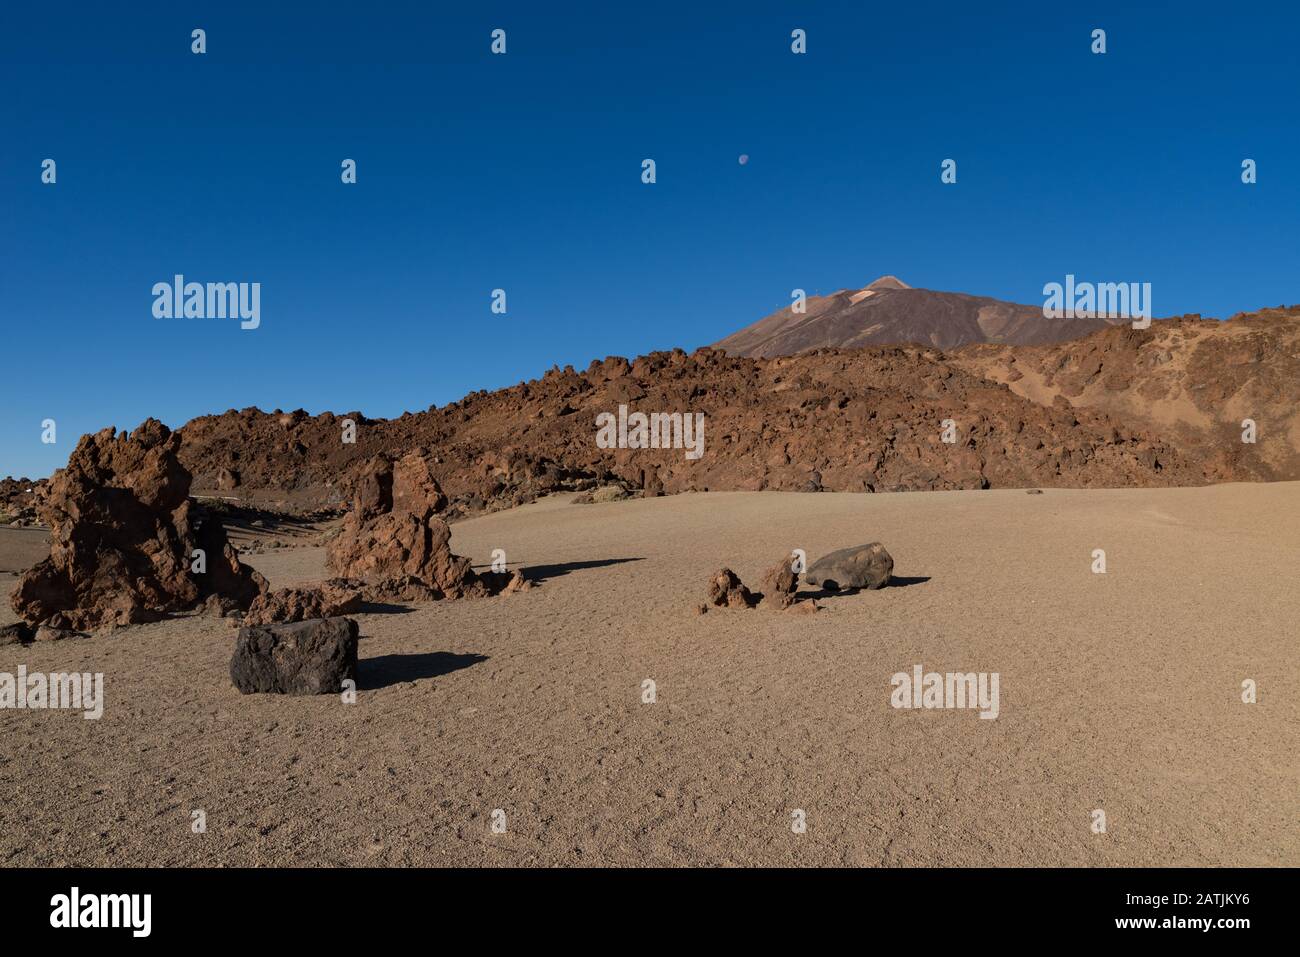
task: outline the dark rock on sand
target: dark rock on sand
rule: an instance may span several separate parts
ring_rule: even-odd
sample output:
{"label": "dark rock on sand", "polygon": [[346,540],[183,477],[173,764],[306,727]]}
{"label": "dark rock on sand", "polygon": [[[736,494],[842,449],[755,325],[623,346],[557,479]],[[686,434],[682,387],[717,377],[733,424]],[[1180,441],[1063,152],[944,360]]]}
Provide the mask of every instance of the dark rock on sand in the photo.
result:
{"label": "dark rock on sand", "polygon": [[35,627],[22,622],[0,627],[0,646],[12,644],[28,644],[35,640]]}
{"label": "dark rock on sand", "polygon": [[893,560],[883,545],[877,542],[838,550],[820,558],[805,571],[805,578],[808,582],[831,590],[854,589],[878,589],[888,584],[893,571]]}
{"label": "dark rock on sand", "polygon": [[244,627],[240,629],[230,667],[231,680],[241,693],[273,693],[295,695],[338,693],[343,690],[343,680],[355,680],[357,667],[358,627],[354,620],[342,616],[284,624]]}

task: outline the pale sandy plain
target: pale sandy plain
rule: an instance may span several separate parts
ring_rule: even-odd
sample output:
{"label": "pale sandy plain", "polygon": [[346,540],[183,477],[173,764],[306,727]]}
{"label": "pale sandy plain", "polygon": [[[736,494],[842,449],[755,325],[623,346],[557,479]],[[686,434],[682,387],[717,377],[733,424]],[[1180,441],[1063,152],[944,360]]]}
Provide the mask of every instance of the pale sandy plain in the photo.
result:
{"label": "pale sandy plain", "polygon": [[[353,706],[331,697],[240,696],[226,672],[235,632],[226,621],[193,617],[82,640],[0,648],[0,671],[103,671],[107,702],[99,722],[68,712],[0,712],[0,863],[33,865],[1300,865],[1300,483],[1161,490],[931,492],[875,495],[748,493],[699,494],[581,506],[560,498],[454,525],[453,549],[487,565],[494,547],[544,581],[538,589],[512,596],[361,615],[360,695]],[[891,549],[903,587],[827,599],[816,616],[760,611],[695,613],[711,571],[728,564],[747,580],[797,546],[810,555],[874,539]],[[969,711],[903,711],[890,708],[890,675],[919,663],[935,671],[998,671],[1002,714],[990,722]],[[323,577],[323,550],[307,546],[250,557],[277,585]],[[11,571],[39,553],[39,533],[0,530],[0,569]],[[1092,574],[1092,549],[1106,549],[1108,573]],[[1240,701],[1244,678],[1258,682],[1258,704]],[[191,833],[191,810],[206,811],[207,833]],[[505,810],[507,833],[491,834],[490,813]],[[657,704],[641,703],[644,679],[657,682]],[[1092,810],[1105,809],[1107,833],[1092,833]],[[792,810],[806,811],[807,832],[792,833]]]}

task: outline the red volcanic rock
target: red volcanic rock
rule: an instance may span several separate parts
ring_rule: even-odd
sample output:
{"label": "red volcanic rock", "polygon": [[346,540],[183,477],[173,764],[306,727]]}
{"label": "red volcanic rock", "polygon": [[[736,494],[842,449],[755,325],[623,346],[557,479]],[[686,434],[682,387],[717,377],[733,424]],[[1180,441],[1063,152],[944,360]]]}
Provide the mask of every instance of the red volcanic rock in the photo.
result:
{"label": "red volcanic rock", "polygon": [[512,594],[517,592],[530,590],[534,587],[534,583],[526,578],[521,570],[516,569],[512,574],[509,580],[501,591],[506,594]]}
{"label": "red volcanic rock", "polygon": [[[169,613],[192,609],[212,596],[245,608],[267,587],[263,577],[240,563],[219,522],[198,517],[188,496],[191,476],[176,456],[181,440],[163,424],[150,418],[129,435],[110,428],[81,438],[66,467],[49,479],[40,507],[41,517],[51,528],[51,556],[25,572],[10,601],[26,621],[77,630],[158,620]],[[204,551],[206,570],[192,571],[196,549]]]}
{"label": "red volcanic rock", "polygon": [[795,595],[798,583],[798,574],[794,572],[789,558],[785,558],[767,570],[760,581],[762,604],[766,607],[784,609],[795,603]]}
{"label": "red volcanic rock", "polygon": [[740,608],[753,608],[758,600],[743,584],[737,575],[728,568],[723,568],[711,575],[708,587],[708,602],[717,607]]}
{"label": "red volcanic rock", "polygon": [[9,525],[13,527],[30,527],[38,522],[38,505],[47,483],[46,479],[34,480],[8,477],[0,480],[0,525]]}
{"label": "red volcanic rock", "polygon": [[339,617],[359,611],[363,603],[362,593],[350,582],[330,580],[311,588],[295,587],[280,589],[262,594],[253,602],[243,620],[244,626],[265,625],[296,622],[310,619]]}
{"label": "red volcanic rock", "polygon": [[[815,351],[770,359],[733,357],[715,349],[653,353],[631,362],[615,356],[584,369],[554,369],[535,380],[384,421],[355,414],[356,444],[341,443],[339,415],[286,416],[249,409],[196,419],[184,426],[181,457],[203,488],[214,488],[222,468],[238,469],[242,492],[277,491],[303,505],[342,507],[362,480],[371,482],[366,518],[394,496],[378,484],[394,474],[387,463],[418,447],[430,450],[420,463],[448,500],[440,519],[512,507],[552,492],[580,493],[606,484],[670,495],[694,490],[881,491],[1045,487],[1139,487],[1193,485],[1213,481],[1300,478],[1300,431],[1292,428],[1300,371],[1300,309],[1217,321],[1193,319],[1157,321],[1145,332],[1118,325],[1066,343],[1032,346],[974,345],[950,352],[915,345]],[[676,448],[601,448],[596,443],[596,416],[617,413],[621,403],[631,412],[704,414],[704,452],[695,460]],[[1241,420],[1258,421],[1260,442],[1243,444]],[[958,442],[940,441],[947,419],[953,420]]]}
{"label": "red volcanic rock", "polygon": [[420,452],[412,452],[393,464],[379,458],[366,463],[360,473],[353,504],[338,535],[327,546],[327,565],[340,577],[359,580],[372,587],[375,595],[411,595],[427,587],[429,596],[453,598],[489,594],[490,588],[475,575],[468,559],[452,554],[449,545],[450,527],[434,513],[447,503]]}

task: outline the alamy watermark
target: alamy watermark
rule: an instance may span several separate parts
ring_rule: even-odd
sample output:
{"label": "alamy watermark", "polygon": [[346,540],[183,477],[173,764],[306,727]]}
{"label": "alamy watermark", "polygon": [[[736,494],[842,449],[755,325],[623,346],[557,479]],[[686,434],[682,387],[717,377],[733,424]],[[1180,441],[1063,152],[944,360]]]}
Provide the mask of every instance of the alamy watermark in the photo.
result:
{"label": "alamy watermark", "polygon": [[86,720],[97,720],[103,715],[103,673],[28,673],[25,666],[19,666],[17,674],[0,671],[0,709],[51,710],[81,710]]}
{"label": "alamy watermark", "polygon": [[608,412],[599,413],[596,418],[596,445],[602,449],[624,448],[631,449],[687,449],[685,456],[688,460],[698,460],[704,453],[704,413],[656,412],[648,414],[640,412],[628,413],[627,405],[619,404],[617,416]]}
{"label": "alamy watermark", "polygon": [[891,706],[897,709],[978,709],[980,719],[996,719],[1000,713],[999,692],[1000,673],[948,673],[924,672],[922,665],[918,664],[913,667],[912,673],[898,672],[891,677]]}
{"label": "alamy watermark", "polygon": [[260,282],[244,282],[208,283],[186,282],[183,275],[176,273],[172,283],[158,282],[152,288],[154,317],[159,319],[182,318],[240,318],[240,329],[251,330],[260,326]]}
{"label": "alamy watermark", "polygon": [[50,926],[57,929],[96,928],[129,928],[135,938],[149,937],[151,931],[151,915],[152,895],[147,893],[115,894],[82,893],[78,886],[73,886],[68,894],[55,894],[50,901],[51,911]]}
{"label": "alamy watermark", "polygon": [[1152,316],[1151,282],[1107,283],[1076,282],[1074,274],[1067,274],[1065,284],[1050,282],[1043,287],[1044,300],[1043,312],[1044,318],[1088,318],[1131,319],[1133,328],[1144,329],[1150,327]]}

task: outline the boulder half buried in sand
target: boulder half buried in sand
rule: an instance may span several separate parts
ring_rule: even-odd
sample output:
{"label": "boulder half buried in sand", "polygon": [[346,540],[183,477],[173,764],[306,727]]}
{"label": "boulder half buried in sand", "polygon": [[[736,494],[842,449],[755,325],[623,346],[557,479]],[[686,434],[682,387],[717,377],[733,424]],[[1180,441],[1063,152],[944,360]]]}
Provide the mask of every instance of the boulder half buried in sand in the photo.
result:
{"label": "boulder half buried in sand", "polygon": [[893,568],[893,559],[881,543],[877,542],[838,550],[820,558],[807,569],[803,577],[810,583],[831,590],[862,589],[879,589],[889,583]]}
{"label": "boulder half buried in sand", "polygon": [[273,693],[295,695],[340,693],[345,679],[355,681],[357,668],[358,626],[354,620],[342,616],[284,624],[244,627],[240,629],[230,667],[231,680],[241,693]]}

